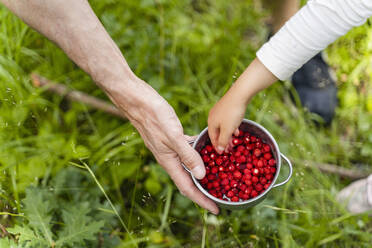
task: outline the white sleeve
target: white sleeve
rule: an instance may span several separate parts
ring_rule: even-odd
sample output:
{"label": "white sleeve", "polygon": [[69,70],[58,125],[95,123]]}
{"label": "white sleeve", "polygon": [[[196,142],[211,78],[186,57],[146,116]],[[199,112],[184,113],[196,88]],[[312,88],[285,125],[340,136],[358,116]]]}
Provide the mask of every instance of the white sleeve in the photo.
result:
{"label": "white sleeve", "polygon": [[288,79],[294,72],[315,55],[337,39],[339,37],[347,33],[353,27],[361,25],[365,22],[368,17],[372,16],[372,0],[311,0],[301,9],[266,43],[260,48],[256,54],[258,58],[275,76],[281,80]]}

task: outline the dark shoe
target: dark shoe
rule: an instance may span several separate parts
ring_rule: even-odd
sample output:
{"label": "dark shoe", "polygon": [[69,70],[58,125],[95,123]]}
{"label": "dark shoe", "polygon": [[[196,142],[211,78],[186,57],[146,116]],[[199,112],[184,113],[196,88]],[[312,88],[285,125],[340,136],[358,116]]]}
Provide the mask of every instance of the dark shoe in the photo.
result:
{"label": "dark shoe", "polygon": [[306,108],[311,112],[317,114],[322,117],[326,124],[328,124],[332,121],[337,103],[337,90],[335,82],[331,75],[331,70],[327,63],[323,59],[320,52],[305,64],[297,71],[293,75],[291,81],[298,94],[302,104]]}

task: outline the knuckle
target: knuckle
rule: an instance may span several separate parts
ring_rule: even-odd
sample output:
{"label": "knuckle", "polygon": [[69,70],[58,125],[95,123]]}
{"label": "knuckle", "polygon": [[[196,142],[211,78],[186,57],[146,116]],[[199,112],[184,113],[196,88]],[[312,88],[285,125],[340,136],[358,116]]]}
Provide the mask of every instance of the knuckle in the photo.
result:
{"label": "knuckle", "polygon": [[191,195],[192,193],[193,192],[191,187],[189,186],[182,186],[184,187],[179,187],[179,189],[180,193],[184,196],[188,196],[187,197]]}
{"label": "knuckle", "polygon": [[191,153],[190,155],[185,156],[182,160],[183,160],[182,162],[190,169],[191,169],[195,168],[196,164],[194,161],[195,161],[192,157]]}

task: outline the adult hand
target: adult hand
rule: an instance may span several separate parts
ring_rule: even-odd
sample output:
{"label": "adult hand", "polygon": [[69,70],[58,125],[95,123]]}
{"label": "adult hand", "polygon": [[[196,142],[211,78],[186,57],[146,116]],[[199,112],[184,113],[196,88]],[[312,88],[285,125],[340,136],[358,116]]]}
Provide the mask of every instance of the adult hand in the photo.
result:
{"label": "adult hand", "polygon": [[184,169],[180,163],[184,163],[190,170],[193,175],[198,179],[202,179],[205,175],[205,168],[202,160],[199,154],[190,146],[189,142],[192,138],[184,134],[182,126],[173,108],[150,86],[138,78],[134,85],[136,85],[136,90],[132,92],[138,96],[132,96],[132,102],[136,103],[130,105],[133,107],[128,106],[128,100],[127,102],[128,93],[122,94],[123,91],[116,91],[110,95],[111,99],[124,113],[139,132],[146,145],[153,154],[158,162],[166,171],[170,176],[182,194],[189,198],[197,204],[215,214],[218,214],[219,210],[215,203],[199,191],[193,182],[189,174]]}

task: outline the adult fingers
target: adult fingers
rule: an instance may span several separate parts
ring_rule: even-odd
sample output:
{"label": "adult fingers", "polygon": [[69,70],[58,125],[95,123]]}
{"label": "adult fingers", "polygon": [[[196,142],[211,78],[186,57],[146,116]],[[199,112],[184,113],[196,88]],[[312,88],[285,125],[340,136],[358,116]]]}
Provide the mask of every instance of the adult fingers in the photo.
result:
{"label": "adult fingers", "polygon": [[183,162],[184,163],[186,167],[190,169],[191,173],[198,179],[202,179],[205,175],[206,171],[205,170],[204,164],[198,152],[191,147],[185,138],[180,138],[182,139],[175,140],[174,149],[174,150],[178,155],[182,163]]}
{"label": "adult fingers", "polygon": [[170,160],[168,159],[163,165],[181,193],[203,208],[206,209],[214,214],[218,214],[219,210],[216,204],[202,193],[203,192],[199,191],[192,181],[188,173],[183,169],[181,165],[175,166],[175,163],[180,163],[176,160]]}
{"label": "adult fingers", "polygon": [[184,136],[187,142],[192,146],[192,145],[196,139],[197,139],[198,135],[192,135],[194,136],[185,135],[184,133]]}

